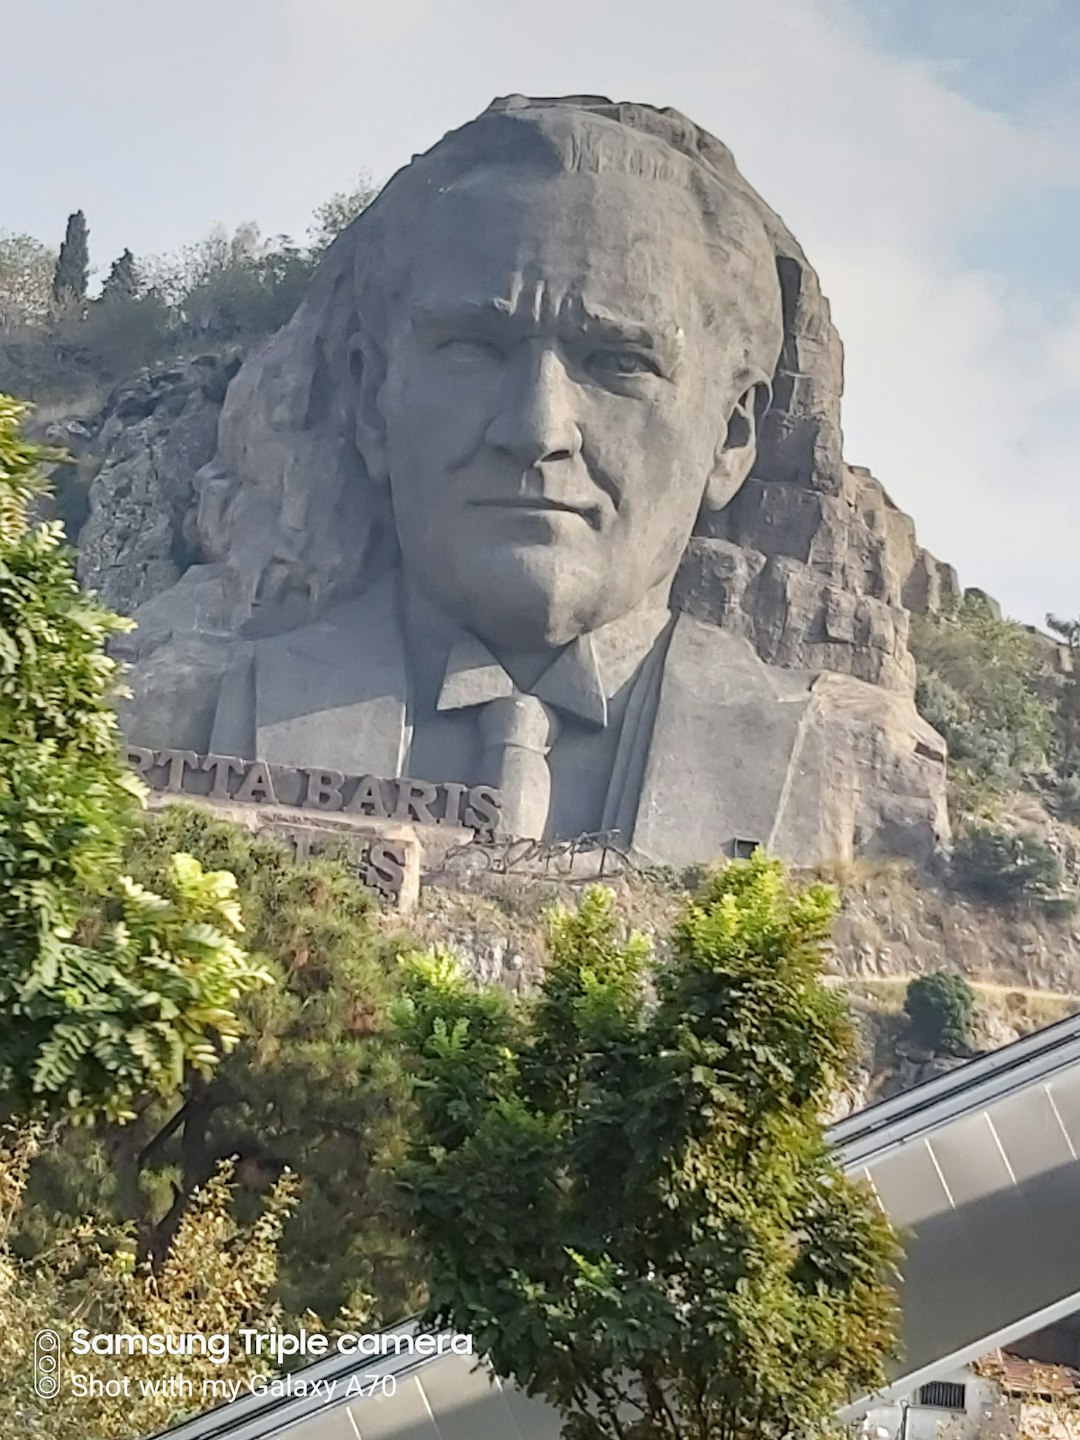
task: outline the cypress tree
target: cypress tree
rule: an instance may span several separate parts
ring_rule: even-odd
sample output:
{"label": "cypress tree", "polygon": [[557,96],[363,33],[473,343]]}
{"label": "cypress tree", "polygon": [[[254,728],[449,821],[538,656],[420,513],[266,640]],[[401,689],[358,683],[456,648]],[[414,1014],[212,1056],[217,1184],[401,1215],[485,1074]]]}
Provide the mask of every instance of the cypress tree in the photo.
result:
{"label": "cypress tree", "polygon": [[118,258],[113,261],[109,273],[102,286],[101,299],[132,300],[138,298],[141,287],[141,278],[132,251],[126,248]]}
{"label": "cypress tree", "polygon": [[59,252],[53,279],[53,297],[59,303],[82,302],[86,296],[89,274],[89,232],[84,212],[78,210],[68,217],[65,236]]}

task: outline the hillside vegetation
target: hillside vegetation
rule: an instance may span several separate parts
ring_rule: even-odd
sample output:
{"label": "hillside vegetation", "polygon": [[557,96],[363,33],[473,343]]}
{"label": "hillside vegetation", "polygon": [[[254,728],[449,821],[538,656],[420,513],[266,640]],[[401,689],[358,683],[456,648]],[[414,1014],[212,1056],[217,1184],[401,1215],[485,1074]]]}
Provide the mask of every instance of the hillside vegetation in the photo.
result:
{"label": "hillside vegetation", "polygon": [[41,404],[102,399],[107,388],[141,368],[195,345],[207,349],[260,338],[283,325],[300,301],[317,262],[337,234],[371,202],[376,190],[365,176],[352,189],[338,193],[316,209],[303,242],[283,234],[266,238],[252,221],[230,233],[221,227],[170,254],[136,256],[129,249],[95,272],[90,229],[82,210],[70,215],[63,243],[57,251],[36,237],[0,231],[0,391]]}
{"label": "hillside vegetation", "polygon": [[1046,617],[1053,638],[1003,618],[983,593],[972,592],[939,614],[913,617],[912,647],[918,666],[918,707],[948,742],[950,806],[955,834],[953,852],[943,875],[953,890],[983,903],[1069,917],[1076,908],[1080,835],[1072,828],[1080,818],[1080,622]]}

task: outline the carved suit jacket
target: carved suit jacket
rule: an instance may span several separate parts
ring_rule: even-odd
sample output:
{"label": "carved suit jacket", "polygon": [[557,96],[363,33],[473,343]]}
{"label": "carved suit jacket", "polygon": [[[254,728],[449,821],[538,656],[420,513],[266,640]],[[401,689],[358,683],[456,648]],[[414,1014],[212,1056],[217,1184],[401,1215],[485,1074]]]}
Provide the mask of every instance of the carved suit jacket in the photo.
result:
{"label": "carved suit jacket", "polygon": [[[684,866],[731,855],[738,841],[756,842],[792,864],[810,864],[863,851],[926,854],[948,833],[943,784],[944,743],[917,713],[911,698],[838,674],[781,669],[763,664],[747,640],[683,613],[671,629],[659,664],[651,665],[625,716],[607,791],[603,828],[617,830],[631,850],[656,863]],[[406,775],[411,731],[411,689],[404,632],[394,584],[386,581],[308,626],[246,645],[222,681],[210,744],[213,751],[294,767],[322,766],[349,774]]]}

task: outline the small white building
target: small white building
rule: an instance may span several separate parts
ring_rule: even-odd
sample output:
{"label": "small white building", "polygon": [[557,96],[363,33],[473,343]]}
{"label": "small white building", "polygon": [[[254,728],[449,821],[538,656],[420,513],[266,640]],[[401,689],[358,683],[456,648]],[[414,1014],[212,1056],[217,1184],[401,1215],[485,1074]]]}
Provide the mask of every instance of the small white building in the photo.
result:
{"label": "small white building", "polygon": [[858,1429],[862,1440],[1014,1440],[1080,1440],[1080,1372],[1066,1366],[1046,1364],[1001,1351],[923,1386],[908,1396],[870,1409]]}

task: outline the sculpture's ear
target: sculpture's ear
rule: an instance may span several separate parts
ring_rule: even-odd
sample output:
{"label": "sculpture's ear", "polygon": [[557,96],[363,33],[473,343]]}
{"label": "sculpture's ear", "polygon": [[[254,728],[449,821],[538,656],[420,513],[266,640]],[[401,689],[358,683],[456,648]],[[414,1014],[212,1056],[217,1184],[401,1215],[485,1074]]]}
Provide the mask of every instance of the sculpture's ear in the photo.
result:
{"label": "sculpture's ear", "polygon": [[760,427],[771,400],[771,387],[766,380],[759,378],[745,389],[733,408],[722,442],[717,451],[713,468],[705,491],[704,508],[716,512],[727,506],[749,475],[756,457]]}
{"label": "sculpture's ear", "polygon": [[389,473],[386,449],[385,425],[380,404],[381,391],[386,377],[386,358],[382,349],[367,332],[358,332],[349,343],[349,365],[353,388],[356,444],[372,481],[379,484],[387,483]]}

